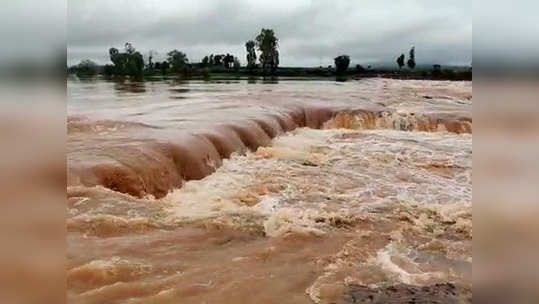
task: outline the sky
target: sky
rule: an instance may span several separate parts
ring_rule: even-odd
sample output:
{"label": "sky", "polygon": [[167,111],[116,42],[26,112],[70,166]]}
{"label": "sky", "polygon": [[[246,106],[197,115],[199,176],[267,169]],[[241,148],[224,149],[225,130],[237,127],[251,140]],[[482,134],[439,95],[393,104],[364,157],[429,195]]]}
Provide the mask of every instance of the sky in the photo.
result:
{"label": "sky", "polygon": [[472,61],[472,1],[466,0],[435,1],[429,0],[193,0],[113,0],[78,0],[68,1],[67,14],[67,46],[68,64],[75,64],[84,59],[89,59],[101,64],[109,63],[108,49],[113,46],[121,50],[127,41],[145,55],[151,50],[157,51],[157,60],[164,60],[168,51],[175,49],[185,52],[191,62],[199,62],[206,54],[229,53],[238,56],[243,65],[246,60],[245,42],[255,37],[262,28],[273,28],[279,40],[280,66],[327,66],[333,63],[333,58],[339,55],[346,54],[350,56],[352,66],[356,64],[394,64],[397,57],[402,53],[406,54],[413,45],[416,49],[416,60],[418,64],[470,65]]}

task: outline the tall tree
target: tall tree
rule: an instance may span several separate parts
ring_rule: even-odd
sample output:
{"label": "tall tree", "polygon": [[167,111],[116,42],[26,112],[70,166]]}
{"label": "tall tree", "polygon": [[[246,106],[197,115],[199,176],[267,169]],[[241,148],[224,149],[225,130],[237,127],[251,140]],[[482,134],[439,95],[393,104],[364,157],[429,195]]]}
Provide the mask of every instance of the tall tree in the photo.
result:
{"label": "tall tree", "polygon": [[350,57],[347,55],[341,55],[335,58],[334,58],[336,70],[337,74],[341,74],[345,72],[348,68],[350,63]]}
{"label": "tall tree", "polygon": [[233,65],[234,71],[238,72],[241,66],[241,62],[240,64],[239,58],[235,57],[234,56]]}
{"label": "tall tree", "polygon": [[168,61],[163,61],[160,66],[161,66],[162,73],[165,74],[167,73],[170,67],[170,63],[169,65]]}
{"label": "tall tree", "polygon": [[125,45],[125,53],[126,53],[130,55],[134,54],[136,51],[137,50],[133,47],[131,43],[127,42]]}
{"label": "tall tree", "polygon": [[205,56],[202,60],[201,62],[203,67],[205,67],[209,66],[209,61],[210,63],[209,56]]}
{"label": "tall tree", "polygon": [[124,54],[125,66],[127,74],[130,76],[139,78],[142,77],[144,66],[144,61],[143,57],[141,53],[136,51],[130,42],[125,44]]}
{"label": "tall tree", "polygon": [[249,70],[252,70],[256,65],[256,60],[257,58],[255,48],[256,45],[254,41],[252,40],[248,40],[245,45],[247,52],[247,66]]}
{"label": "tall tree", "polygon": [[144,60],[142,54],[135,49],[129,42],[125,44],[124,52],[120,53],[117,48],[110,48],[109,51],[110,58],[114,65],[115,75],[127,75],[138,78],[142,76],[144,67]]}
{"label": "tall tree", "polygon": [[258,50],[260,51],[260,55],[259,59],[265,73],[267,67],[269,67],[273,73],[276,69],[279,63],[278,43],[278,39],[272,29],[265,29],[263,28],[258,36],[255,38]]}
{"label": "tall tree", "polygon": [[173,72],[178,73],[183,72],[184,69],[188,61],[186,54],[182,52],[177,50],[174,50],[166,54],[168,55],[167,60]]}
{"label": "tall tree", "polygon": [[215,66],[219,66],[223,65],[223,63],[224,55],[218,54],[216,56],[215,54],[213,58],[214,60],[214,64]]}
{"label": "tall tree", "polygon": [[143,73],[144,65],[144,61],[143,56],[140,52],[134,51],[136,52],[132,53],[128,59],[128,63],[127,70],[128,75],[138,78],[142,77]]}
{"label": "tall tree", "polygon": [[158,54],[157,51],[153,50],[150,50],[148,53],[148,68],[149,70],[153,70],[154,66],[153,62],[153,58]]}
{"label": "tall tree", "polygon": [[399,67],[399,69],[403,69],[402,68],[405,64],[405,56],[406,55],[402,54],[397,58],[397,63]]}
{"label": "tall tree", "polygon": [[113,62],[114,66],[114,74],[119,75],[124,75],[125,73],[125,61],[124,63],[125,56],[124,56],[120,54],[118,49],[114,48],[110,48],[109,51],[110,60]]}
{"label": "tall tree", "polygon": [[114,65],[106,64],[105,64],[103,68],[103,75],[108,77],[113,75],[114,73]]}
{"label": "tall tree", "polygon": [[408,59],[407,64],[410,69],[414,69],[416,65],[415,56],[415,47],[413,47],[410,49],[409,56],[410,57],[409,60]]}
{"label": "tall tree", "polygon": [[223,58],[223,62],[224,66],[228,69],[232,68],[234,61],[234,56],[231,55],[227,53]]}
{"label": "tall tree", "polygon": [[114,48],[110,48],[109,51],[109,53],[111,60],[116,57],[119,53],[118,49]]}

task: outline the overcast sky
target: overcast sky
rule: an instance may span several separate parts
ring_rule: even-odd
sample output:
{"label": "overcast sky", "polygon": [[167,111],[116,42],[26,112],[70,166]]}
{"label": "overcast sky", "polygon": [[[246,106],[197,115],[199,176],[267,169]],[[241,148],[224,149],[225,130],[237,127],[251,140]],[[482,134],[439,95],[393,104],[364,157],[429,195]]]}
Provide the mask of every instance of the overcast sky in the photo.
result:
{"label": "overcast sky", "polygon": [[168,51],[175,49],[185,52],[191,62],[199,62],[202,57],[211,53],[231,53],[239,57],[241,62],[245,63],[245,41],[254,38],[261,28],[273,28],[280,42],[280,66],[326,66],[333,63],[333,58],[341,54],[349,54],[353,65],[360,63],[394,62],[399,53],[407,53],[412,45],[416,47],[417,64],[470,64],[472,60],[472,6],[469,0],[436,1],[430,0],[182,0],[76,0],[68,1],[67,38],[69,65],[84,59],[90,59],[100,63],[108,63],[108,48],[113,47],[121,49],[126,42],[130,42],[145,55],[151,49],[158,51],[158,60],[164,59]]}

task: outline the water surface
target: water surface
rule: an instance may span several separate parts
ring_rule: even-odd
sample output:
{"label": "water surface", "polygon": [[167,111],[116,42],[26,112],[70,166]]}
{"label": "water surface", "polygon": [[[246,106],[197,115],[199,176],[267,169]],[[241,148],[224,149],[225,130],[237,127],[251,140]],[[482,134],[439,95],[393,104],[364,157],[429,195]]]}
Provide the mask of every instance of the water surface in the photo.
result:
{"label": "water surface", "polygon": [[218,82],[160,80],[142,83],[68,80],[68,300],[74,303],[349,303],[355,298],[365,298],[395,292],[394,298],[409,302],[412,293],[427,301],[471,301],[472,226],[471,221],[472,136],[471,131],[471,82],[406,81],[386,79],[370,79],[340,83],[328,81],[287,81],[250,83],[246,80]]}

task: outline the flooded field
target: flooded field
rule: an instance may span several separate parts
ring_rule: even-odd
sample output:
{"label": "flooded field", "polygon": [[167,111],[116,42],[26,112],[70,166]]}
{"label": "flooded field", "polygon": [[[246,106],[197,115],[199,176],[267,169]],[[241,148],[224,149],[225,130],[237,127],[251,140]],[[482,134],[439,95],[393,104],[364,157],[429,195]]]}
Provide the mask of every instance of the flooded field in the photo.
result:
{"label": "flooded field", "polygon": [[386,79],[369,79],[342,83],[326,81],[290,81],[268,82],[229,81],[220,83],[161,81],[138,83],[68,81],[68,217],[67,272],[68,298],[69,303],[404,303],[470,303],[472,295],[472,82],[405,81]]}

